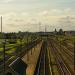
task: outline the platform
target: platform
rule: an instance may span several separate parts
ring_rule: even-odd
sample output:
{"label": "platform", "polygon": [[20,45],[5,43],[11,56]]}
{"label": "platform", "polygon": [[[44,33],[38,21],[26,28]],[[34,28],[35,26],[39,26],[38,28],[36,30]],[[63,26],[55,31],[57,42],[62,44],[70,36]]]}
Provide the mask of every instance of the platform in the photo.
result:
{"label": "platform", "polygon": [[36,46],[34,47],[36,48],[32,48],[32,55],[31,53],[31,49],[28,53],[28,56],[26,53],[25,57],[24,55],[22,59],[28,66],[26,70],[26,75],[34,75],[34,73],[36,66],[39,56],[41,48],[42,43],[41,43]]}

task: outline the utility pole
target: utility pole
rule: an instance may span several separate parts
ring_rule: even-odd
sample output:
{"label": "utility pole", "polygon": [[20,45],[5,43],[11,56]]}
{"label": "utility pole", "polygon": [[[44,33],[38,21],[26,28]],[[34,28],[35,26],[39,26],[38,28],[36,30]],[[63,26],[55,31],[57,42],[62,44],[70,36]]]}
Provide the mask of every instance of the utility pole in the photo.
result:
{"label": "utility pole", "polygon": [[29,33],[27,33],[27,46],[28,44],[27,49],[27,61],[29,61],[29,55],[28,50],[29,46],[28,48],[29,44],[28,46],[29,40]]}
{"label": "utility pole", "polygon": [[[33,47],[31,50],[31,56],[32,54]],[[32,34],[31,36],[31,43],[32,41]]]}
{"label": "utility pole", "polygon": [[[41,22],[39,22],[39,35],[41,31]],[[38,36],[41,36],[41,40],[42,40],[42,36],[40,35]]]}
{"label": "utility pole", "polygon": [[41,23],[39,21],[39,33],[41,29],[40,26],[41,28]]}
{"label": "utility pole", "polygon": [[74,42],[74,71],[75,69],[75,40]]}
{"label": "utility pole", "polygon": [[[3,58],[4,56],[3,60],[4,66],[4,70],[3,74],[5,75],[5,40],[3,43],[3,50],[4,48],[3,53]],[[2,27],[2,15],[1,17],[1,33],[3,39]],[[5,39],[5,38],[4,37],[4,39]]]}
{"label": "utility pole", "polygon": [[4,51],[3,49],[4,60],[4,75],[5,75],[5,44],[6,44],[4,40],[3,47]]}
{"label": "utility pole", "polygon": [[45,30],[44,34],[46,37],[46,42],[48,38],[47,30],[47,26],[45,24]]}
{"label": "utility pole", "polygon": [[1,17],[1,34],[2,32],[2,15]]}
{"label": "utility pole", "polygon": [[47,31],[46,26],[45,24],[45,33]]}

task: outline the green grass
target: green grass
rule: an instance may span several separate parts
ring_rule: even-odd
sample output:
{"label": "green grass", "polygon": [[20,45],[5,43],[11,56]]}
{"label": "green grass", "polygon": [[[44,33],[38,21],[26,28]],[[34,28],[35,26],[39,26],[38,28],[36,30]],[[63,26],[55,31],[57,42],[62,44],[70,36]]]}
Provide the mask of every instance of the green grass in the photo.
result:
{"label": "green grass", "polygon": [[8,54],[12,54],[11,53],[15,52],[16,48],[13,48],[5,52]]}
{"label": "green grass", "polygon": [[15,44],[6,44],[6,47],[11,47],[17,45]]}
{"label": "green grass", "polygon": [[0,55],[0,59],[3,59],[3,55]]}
{"label": "green grass", "polygon": [[70,37],[71,40],[75,42],[75,36],[71,36],[73,37]]}
{"label": "green grass", "polygon": [[3,48],[0,48],[0,52],[4,51],[3,50]]}
{"label": "green grass", "polygon": [[[11,48],[8,50],[4,52],[8,54],[9,54],[9,55],[14,53],[16,50],[16,46],[18,46],[22,44],[23,45],[27,43],[27,38],[25,38],[21,41],[20,39],[17,39],[17,43],[13,44],[6,44],[5,46],[6,50],[7,48]],[[3,52],[3,46],[4,45],[0,44],[0,52]],[[31,37],[29,37],[28,40],[29,43],[31,41]],[[1,60],[3,58],[3,54],[1,54],[0,57]],[[0,38],[0,40],[1,40],[1,39]]]}
{"label": "green grass", "polygon": [[57,35],[56,38],[57,36],[58,40],[62,41],[66,39],[68,39],[74,42],[75,42],[75,36],[69,36]]}

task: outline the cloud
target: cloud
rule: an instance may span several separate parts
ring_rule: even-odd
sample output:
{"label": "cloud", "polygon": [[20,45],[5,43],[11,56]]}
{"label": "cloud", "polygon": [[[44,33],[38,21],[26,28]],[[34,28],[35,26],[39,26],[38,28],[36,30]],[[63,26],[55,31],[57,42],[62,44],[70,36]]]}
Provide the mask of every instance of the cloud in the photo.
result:
{"label": "cloud", "polygon": [[68,8],[64,9],[55,9],[45,10],[41,11],[38,15],[43,16],[49,16],[47,15],[52,16],[61,16],[59,15],[63,16],[61,15],[65,16],[64,15],[66,16],[71,15],[71,16],[75,15],[75,10],[72,10],[71,8]]}
{"label": "cloud", "polygon": [[[12,30],[16,31],[21,30],[25,30],[29,29],[31,32],[33,27],[34,31],[36,31],[36,28],[40,28],[38,27],[39,23],[40,22],[41,22],[41,26],[43,26],[47,25],[51,26],[50,30],[52,30],[54,28],[60,28],[62,24],[60,26],[60,23],[57,23],[62,19],[64,19],[64,21],[62,20],[64,23],[63,29],[68,29],[72,28],[73,29],[75,25],[75,23],[72,24],[74,25],[71,25],[67,23],[66,25],[65,21],[67,20],[65,20],[67,17],[68,15],[72,21],[73,22],[75,22],[75,14],[74,13],[75,11],[71,11],[73,10],[66,8],[68,9],[61,10],[57,9],[45,10],[38,12],[34,13],[30,12],[22,12],[20,13],[16,12],[12,12],[4,14],[2,14],[3,16],[3,23],[4,31],[14,31]],[[10,29],[5,29],[8,28]],[[68,26],[70,25],[70,27]]]}
{"label": "cloud", "polygon": [[1,3],[7,3],[15,1],[16,0],[0,0]]}
{"label": "cloud", "polygon": [[45,10],[44,11],[39,13],[38,15],[43,16],[47,16],[49,13],[49,11]]}

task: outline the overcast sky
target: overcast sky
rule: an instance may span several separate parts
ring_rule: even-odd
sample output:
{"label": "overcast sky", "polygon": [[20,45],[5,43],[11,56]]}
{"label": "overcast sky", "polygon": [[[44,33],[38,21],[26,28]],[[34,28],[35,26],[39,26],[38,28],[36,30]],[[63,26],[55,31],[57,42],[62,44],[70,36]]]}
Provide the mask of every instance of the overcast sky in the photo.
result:
{"label": "overcast sky", "polygon": [[6,32],[24,31],[39,31],[39,25],[40,27],[40,31],[44,31],[45,27],[47,28],[47,31],[52,31],[56,28],[58,29],[63,28],[65,30],[75,30],[75,22],[74,24],[75,20],[75,0],[0,0],[0,16],[3,16],[3,31]]}

